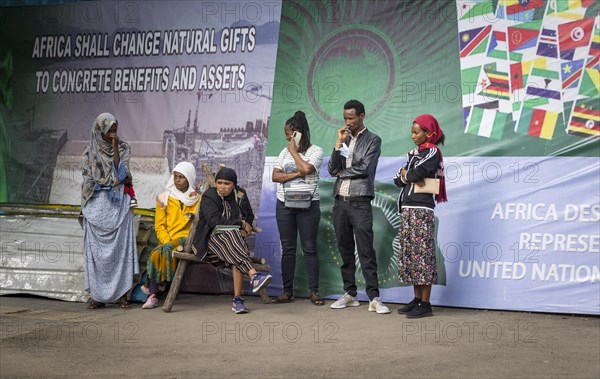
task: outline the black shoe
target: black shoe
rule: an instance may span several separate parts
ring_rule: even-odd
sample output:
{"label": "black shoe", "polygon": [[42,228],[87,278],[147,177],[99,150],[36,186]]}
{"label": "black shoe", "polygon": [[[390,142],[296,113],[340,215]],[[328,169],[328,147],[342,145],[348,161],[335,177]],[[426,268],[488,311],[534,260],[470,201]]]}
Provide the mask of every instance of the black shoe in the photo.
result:
{"label": "black shoe", "polygon": [[411,311],[416,308],[421,301],[422,300],[415,297],[412,301],[410,301],[407,305],[403,307],[398,309],[397,312],[401,314],[409,313]]}
{"label": "black shoe", "polygon": [[421,302],[418,306],[408,313],[406,315],[407,318],[420,318],[424,317],[433,316],[431,305],[429,302]]}

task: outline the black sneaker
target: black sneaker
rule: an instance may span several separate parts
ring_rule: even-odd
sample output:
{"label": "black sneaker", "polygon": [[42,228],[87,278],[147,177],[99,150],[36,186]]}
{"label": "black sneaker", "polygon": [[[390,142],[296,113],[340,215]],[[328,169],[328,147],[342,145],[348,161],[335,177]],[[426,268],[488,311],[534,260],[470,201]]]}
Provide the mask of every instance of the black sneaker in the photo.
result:
{"label": "black sneaker", "polygon": [[421,301],[422,300],[415,297],[412,301],[411,301],[405,306],[401,308],[398,308],[397,312],[401,314],[409,313],[411,311],[416,308]]}
{"label": "black sneaker", "polygon": [[418,306],[408,313],[406,315],[407,318],[420,318],[424,317],[433,316],[431,305],[429,302],[421,302]]}

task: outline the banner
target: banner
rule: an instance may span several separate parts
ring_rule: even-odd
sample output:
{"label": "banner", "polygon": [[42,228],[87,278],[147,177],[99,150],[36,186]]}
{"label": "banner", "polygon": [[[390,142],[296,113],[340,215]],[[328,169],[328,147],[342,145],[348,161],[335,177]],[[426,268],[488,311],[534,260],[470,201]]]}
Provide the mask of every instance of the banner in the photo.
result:
{"label": "banner", "polygon": [[[72,2],[62,5],[2,8],[0,15],[3,26],[0,32],[0,91],[2,103],[0,126],[0,202],[44,204],[49,203],[80,204],[82,175],[80,166],[83,149],[90,141],[92,124],[98,115],[105,112],[113,113],[118,121],[118,136],[130,144],[132,157],[130,163],[136,197],[141,208],[154,208],[156,195],[163,192],[173,167],[181,161],[190,161],[196,166],[198,180],[201,184],[205,179],[202,163],[215,170],[221,163],[237,171],[239,185],[243,187],[256,210],[259,206],[271,101],[281,6],[280,1],[173,1],[165,2],[129,1],[125,2]],[[188,269],[188,278],[202,278],[199,282],[185,281],[182,290],[231,288],[232,280],[213,269],[197,275],[198,266]],[[8,275],[12,275],[15,263],[21,269],[22,263],[11,260],[12,241],[2,241]],[[63,268],[56,262],[48,262],[47,272],[59,272]],[[148,256],[139,250],[142,272]],[[57,224],[57,233],[67,230]]]}
{"label": "banner", "polygon": [[[270,179],[277,156],[286,146],[284,122],[298,110],[306,112],[313,143],[323,148],[326,157],[320,170],[321,218],[318,237],[321,295],[334,298],[343,293],[339,256],[332,222],[333,182],[326,169],[341,124],[344,102],[354,98],[365,103],[365,126],[383,139],[376,179],[376,193],[373,201],[375,241],[382,300],[403,303],[412,299],[412,288],[397,283],[397,268],[399,215],[395,206],[399,191],[391,179],[414,146],[409,131],[415,117],[426,112],[435,115],[447,138],[443,150],[447,179],[448,202],[435,206],[438,284],[432,288],[433,305],[553,312],[600,314],[600,179],[599,160],[600,4],[596,1],[511,0],[405,1],[227,1],[125,2],[75,2],[64,5],[0,8],[0,93],[2,105],[0,124],[0,202],[79,204],[81,152],[90,139],[92,121],[102,112],[113,112],[119,121],[119,135],[131,145],[134,184],[141,207],[154,208],[154,196],[162,191],[172,167],[182,159],[216,168],[220,162],[237,170],[240,185],[246,188],[262,231],[250,243],[255,255],[268,260],[274,280],[268,291],[275,296],[281,292],[281,250],[275,214],[275,184]],[[300,243],[297,254],[295,296],[309,296]],[[360,300],[367,300],[360,265],[356,274]],[[229,289],[231,278],[218,276],[211,286]]]}
{"label": "banner", "polygon": [[190,161],[196,165],[199,177],[203,178],[201,163],[207,163],[214,169],[221,163],[237,170],[240,184],[246,188],[258,207],[261,183],[255,179],[262,173],[270,109],[271,89],[266,83],[272,83],[281,9],[279,1],[262,1],[247,3],[236,1],[131,2],[79,2],[62,5],[4,8],[1,15],[3,23],[1,57],[3,61],[3,135],[2,155],[5,178],[0,201],[34,203],[79,203],[80,157],[91,136],[91,126],[97,115],[104,112],[113,113],[119,122],[119,136],[131,145],[133,181],[141,207],[154,208],[156,194],[161,192],[172,169],[179,161]]}
{"label": "banner", "polygon": [[[353,98],[363,101],[366,108],[365,125],[382,138],[382,152],[376,178],[376,193],[373,201],[375,241],[382,300],[405,303],[413,298],[412,288],[397,284],[398,227],[400,219],[395,206],[399,191],[391,178],[404,163],[406,154],[414,145],[409,135],[413,118],[426,112],[436,116],[447,137],[443,147],[449,202],[436,206],[437,263],[440,283],[432,288],[432,303],[440,305],[555,312],[600,314],[599,249],[600,144],[596,133],[598,93],[593,91],[598,81],[597,2],[574,2],[528,1],[447,1],[409,2],[365,1],[360,7],[351,2],[284,2],[275,82],[287,91],[275,91],[260,214],[264,232],[257,239],[275,268],[280,263],[280,251],[275,217],[275,184],[270,181],[272,167],[285,143],[282,123],[299,109],[307,113],[312,140],[330,156],[342,120],[343,104]],[[329,177],[326,158],[320,171],[321,217],[318,244],[320,263],[320,293],[334,298],[344,292],[331,214],[334,178]],[[307,281],[300,245],[298,245],[295,287],[296,295],[308,294]],[[556,60],[539,56],[551,42],[549,27],[556,29]],[[367,300],[359,264],[356,275],[360,300]],[[566,77],[567,63],[578,79]],[[578,15],[572,24],[563,20],[569,15]]]}

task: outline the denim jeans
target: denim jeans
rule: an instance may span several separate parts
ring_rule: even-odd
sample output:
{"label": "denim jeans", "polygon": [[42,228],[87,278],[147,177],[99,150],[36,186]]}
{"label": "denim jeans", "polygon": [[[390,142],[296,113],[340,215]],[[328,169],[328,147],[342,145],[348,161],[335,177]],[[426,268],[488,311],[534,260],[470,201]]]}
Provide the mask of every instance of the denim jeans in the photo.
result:
{"label": "denim jeans", "polygon": [[280,238],[282,251],[281,266],[283,285],[283,292],[290,295],[294,295],[294,280],[296,257],[297,239],[299,234],[307,272],[309,288],[311,292],[318,292],[319,272],[319,264],[317,252],[317,237],[321,213],[319,201],[312,201],[310,208],[304,210],[287,208],[282,201],[277,200],[276,209],[276,217]]}

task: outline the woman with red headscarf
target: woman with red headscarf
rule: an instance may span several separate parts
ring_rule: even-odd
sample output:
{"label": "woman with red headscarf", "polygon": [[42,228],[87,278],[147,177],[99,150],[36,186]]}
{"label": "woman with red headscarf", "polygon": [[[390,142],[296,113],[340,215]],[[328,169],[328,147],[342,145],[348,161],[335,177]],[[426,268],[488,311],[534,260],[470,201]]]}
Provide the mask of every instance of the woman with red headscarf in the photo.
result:
{"label": "woman with red headscarf", "polygon": [[[398,210],[401,215],[401,223],[399,233],[398,279],[401,283],[414,285],[414,299],[408,303],[405,307],[398,309],[398,313],[405,313],[408,318],[419,318],[433,315],[430,300],[432,285],[438,282],[437,273],[434,214],[435,202],[442,202],[447,201],[446,195],[442,154],[437,145],[443,145],[445,137],[437,121],[432,115],[426,114],[418,116],[414,121],[411,128],[413,141],[417,147],[408,153],[406,165],[398,171],[394,178],[395,184],[402,189],[399,198]],[[418,187],[424,187],[426,178],[439,178],[439,193],[435,195],[435,201],[432,193],[418,192]]]}

